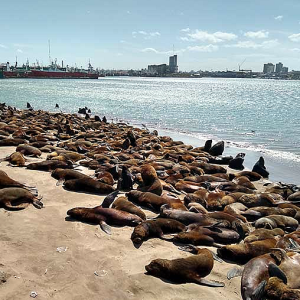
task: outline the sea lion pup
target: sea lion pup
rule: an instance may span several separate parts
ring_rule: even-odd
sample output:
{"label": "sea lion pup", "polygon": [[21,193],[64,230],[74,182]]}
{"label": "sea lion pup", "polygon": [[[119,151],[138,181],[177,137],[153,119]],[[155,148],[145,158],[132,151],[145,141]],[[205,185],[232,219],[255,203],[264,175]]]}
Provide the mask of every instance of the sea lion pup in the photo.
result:
{"label": "sea lion pup", "polygon": [[253,183],[252,183],[248,177],[244,176],[240,176],[235,178],[231,181],[234,183],[238,185],[241,185],[253,190],[257,189],[256,188]]}
{"label": "sea lion pup", "polygon": [[75,179],[71,179],[64,182],[64,187],[68,190],[82,192],[87,192],[97,194],[108,194],[116,190],[115,189],[114,187],[96,180],[87,176],[81,178]]}
{"label": "sea lion pup", "polygon": [[160,209],[162,205],[167,204],[171,206],[172,207],[177,207],[182,205],[182,203],[180,199],[176,198],[170,199],[172,198],[165,198],[149,192],[144,193],[139,191],[133,190],[130,191],[130,192],[125,195],[128,197],[128,200],[141,205],[149,208],[155,211],[157,211]]}
{"label": "sea lion pup", "polygon": [[20,144],[22,145],[18,145],[16,149],[16,152],[19,152],[27,156],[29,156],[38,157],[42,155],[42,153],[38,148],[25,144]]}
{"label": "sea lion pup", "polygon": [[238,153],[235,158],[234,158],[230,161],[228,166],[233,169],[239,170],[243,170],[244,168],[243,164],[244,162],[245,153]]}
{"label": "sea lion pup", "polygon": [[145,192],[151,192],[158,195],[159,197],[162,193],[162,189],[163,191],[162,185],[158,177],[157,176],[156,170],[150,165],[148,164],[144,165],[143,165],[141,169],[141,174],[143,181],[144,186],[139,188],[138,190]]}
{"label": "sea lion pup", "polygon": [[277,277],[271,277],[266,285],[264,289],[264,294],[266,295],[267,299],[282,300],[299,300],[300,298],[300,290],[298,289],[293,289],[289,287],[286,284],[283,280]]}
{"label": "sea lion pup", "polygon": [[27,165],[26,166],[27,169],[45,171],[52,171],[56,169],[57,168],[69,169],[73,169],[74,167],[72,163],[72,162],[69,161],[65,162],[56,160],[47,160],[45,161],[40,162],[36,163],[32,163]]}
{"label": "sea lion pup", "polygon": [[247,263],[251,259],[258,256],[268,253],[271,249],[275,247],[277,242],[275,238],[261,240],[248,243],[243,243],[231,245],[227,245],[222,247],[217,250],[218,256],[224,259],[240,263]]}
{"label": "sea lion pup", "polygon": [[221,141],[217,143],[210,148],[209,153],[210,154],[214,156],[218,156],[223,154],[225,146],[224,141]]}
{"label": "sea lion pup", "polygon": [[123,196],[124,197],[120,197],[113,202],[112,207],[113,208],[131,213],[132,214],[134,214],[140,217],[141,219],[146,220],[146,216],[144,212],[139,208],[131,202],[125,197]]}
{"label": "sea lion pup", "polygon": [[99,224],[102,230],[107,234],[111,234],[111,228],[107,225],[128,226],[135,226],[142,222],[141,218],[135,215],[122,211],[116,209],[108,208],[103,208],[100,206],[92,208],[77,207],[67,211],[67,215],[77,220],[90,223]]}
{"label": "sea lion pup", "polygon": [[260,157],[258,161],[257,161],[253,167],[252,171],[257,173],[261,175],[262,177],[267,178],[268,178],[269,174],[269,173],[266,169],[264,159],[263,157]]}
{"label": "sea lion pup", "polygon": [[147,273],[151,275],[156,277],[160,277],[174,282],[181,283],[194,283],[208,286],[217,287],[223,287],[224,283],[212,281],[207,280],[203,278],[210,274],[212,270],[214,265],[214,261],[212,253],[207,249],[200,249],[197,255],[190,256],[190,257],[171,260],[163,259],[157,259],[152,261],[149,265],[145,266]]}
{"label": "sea lion pup", "polygon": [[41,198],[38,198],[29,191],[26,189],[18,187],[10,187],[6,188],[0,189],[0,205],[8,209],[13,209],[18,210],[23,209],[29,206],[29,204],[33,204],[36,208],[40,208],[39,209],[43,207],[43,203],[41,202]]}
{"label": "sea lion pup", "polygon": [[291,217],[279,215],[269,215],[269,216],[258,219],[255,223],[255,228],[268,228],[272,229],[277,228],[282,228],[283,230],[291,232],[296,230],[297,229],[299,224],[297,220]]}
{"label": "sea lion pup", "polygon": [[[283,230],[279,228],[272,229],[258,228],[260,229],[256,229],[252,232],[246,237],[244,238],[244,242],[246,243],[250,243],[256,241],[262,240],[279,237],[284,236],[284,234],[285,234]],[[278,246],[278,242],[276,246],[277,248]]]}
{"label": "sea lion pup", "polygon": [[164,238],[163,237],[164,234],[175,233],[183,231],[185,229],[185,225],[178,221],[171,219],[166,219],[159,218],[152,220],[148,220],[143,222],[137,226],[135,228],[131,236],[131,239],[134,244],[140,245],[143,241],[147,240],[152,237]]}
{"label": "sea lion pup", "polygon": [[96,179],[101,182],[111,185],[114,185],[114,179],[111,173],[107,171],[101,171],[97,173],[96,174]]}
{"label": "sea lion pup", "polygon": [[122,171],[121,176],[118,180],[118,184],[117,187],[120,191],[121,190],[129,191],[133,189],[133,180],[132,175],[126,166],[123,165],[122,167]]}
{"label": "sea lion pup", "polygon": [[90,177],[86,175],[75,170],[58,168],[54,170],[53,170],[51,174],[52,177],[58,180],[57,184],[55,185],[59,185],[63,184],[64,181],[72,179],[77,179],[87,177],[89,178]]}
{"label": "sea lion pup", "polygon": [[26,161],[23,155],[19,152],[15,152],[5,158],[1,159],[0,158],[0,162],[5,161],[7,161],[12,165],[20,167],[24,167]]}

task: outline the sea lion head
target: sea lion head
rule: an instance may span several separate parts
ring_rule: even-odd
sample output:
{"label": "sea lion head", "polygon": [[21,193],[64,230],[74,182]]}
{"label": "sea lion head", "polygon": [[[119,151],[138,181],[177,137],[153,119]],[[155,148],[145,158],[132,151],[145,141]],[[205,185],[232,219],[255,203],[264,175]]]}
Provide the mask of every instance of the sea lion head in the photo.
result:
{"label": "sea lion head", "polygon": [[145,266],[145,268],[148,274],[153,275],[157,277],[161,277],[166,273],[167,269],[166,265],[165,264],[165,260],[163,259],[158,259],[151,261],[151,263],[149,265]]}
{"label": "sea lion head", "polygon": [[273,229],[277,227],[277,223],[272,219],[267,217],[265,217],[258,219],[255,223],[255,228],[262,228]]}

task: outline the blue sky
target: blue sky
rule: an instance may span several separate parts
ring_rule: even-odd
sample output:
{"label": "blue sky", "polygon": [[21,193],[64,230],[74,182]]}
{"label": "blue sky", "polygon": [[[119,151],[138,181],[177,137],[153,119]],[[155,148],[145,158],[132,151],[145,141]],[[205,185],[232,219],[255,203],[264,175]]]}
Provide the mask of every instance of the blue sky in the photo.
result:
{"label": "blue sky", "polygon": [[244,61],[243,68],[250,68],[256,71],[261,71],[264,62],[276,63],[280,61],[291,69],[300,70],[300,0],[187,0],[183,1],[175,0],[104,0],[38,0],[1,0],[0,9],[1,13],[0,40],[0,62],[15,61],[16,55],[20,64],[28,58],[31,63],[37,60],[45,65],[49,64],[48,53],[48,40],[51,40],[51,57],[70,65],[86,66],[90,58],[93,66],[108,69],[146,68],[148,64],[168,63],[168,56],[173,54],[173,44],[178,57],[179,70],[228,70],[238,69],[238,65]]}

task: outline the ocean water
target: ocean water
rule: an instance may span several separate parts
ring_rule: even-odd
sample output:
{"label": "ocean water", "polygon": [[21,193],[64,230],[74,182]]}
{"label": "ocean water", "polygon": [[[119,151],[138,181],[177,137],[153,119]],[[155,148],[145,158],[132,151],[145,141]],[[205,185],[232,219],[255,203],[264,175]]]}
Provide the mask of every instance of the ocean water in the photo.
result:
{"label": "ocean water", "polygon": [[203,144],[203,140],[210,138],[214,140],[225,140],[228,148],[227,153],[234,154],[241,152],[247,152],[245,163],[251,165],[261,155],[266,156],[266,165],[276,172],[270,178],[274,180],[292,181],[297,184],[300,173],[300,81],[263,80],[259,79],[226,79],[204,78],[191,79],[161,78],[107,77],[96,80],[72,80],[14,79],[0,80],[0,101],[19,108],[26,108],[26,103],[30,102],[34,108],[55,111],[54,107],[57,102],[63,112],[77,112],[79,107],[87,106],[95,114],[116,120],[124,120],[136,125],[143,124],[150,128],[155,128],[180,139],[187,139],[195,146]]}

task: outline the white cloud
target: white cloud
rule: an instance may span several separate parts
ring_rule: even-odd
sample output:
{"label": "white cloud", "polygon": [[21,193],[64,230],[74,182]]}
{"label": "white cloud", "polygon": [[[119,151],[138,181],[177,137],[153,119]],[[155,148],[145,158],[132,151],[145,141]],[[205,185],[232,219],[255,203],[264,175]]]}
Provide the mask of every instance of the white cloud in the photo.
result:
{"label": "white cloud", "polygon": [[24,52],[20,49],[17,49],[18,54],[19,53],[23,53]]}
{"label": "white cloud", "polygon": [[249,32],[244,33],[244,37],[245,36],[249,38],[257,38],[259,39],[268,38],[269,34],[270,33],[264,30],[259,30],[261,31],[255,31],[257,32],[251,31],[247,31]]}
{"label": "white cloud", "polygon": [[144,31],[140,30],[142,31],[136,31],[138,32],[134,31],[132,32],[132,36],[135,38],[139,36],[137,35],[143,36],[144,39],[149,39],[160,36],[161,34],[158,32],[148,32]]}
{"label": "white cloud", "polygon": [[[238,36],[232,33],[221,32],[209,33],[206,31],[195,30],[193,33],[188,33],[186,38],[183,40],[198,41],[214,43],[219,43],[221,42],[235,40],[237,37]],[[184,39],[182,38],[181,38],[182,40]]]}
{"label": "white cloud", "polygon": [[0,44],[0,48],[2,48],[7,49],[8,47],[2,44]]}
{"label": "white cloud", "polygon": [[185,28],[183,29],[179,30],[182,32],[190,32],[190,28]]}
{"label": "white cloud", "polygon": [[273,19],[280,21],[284,18],[283,17],[282,15],[279,15],[277,16]]}
{"label": "white cloud", "polygon": [[191,46],[187,47],[188,52],[189,51],[206,52],[211,52],[216,51],[220,48],[219,47],[215,45],[209,44],[210,45],[202,46]]}
{"label": "white cloud", "polygon": [[300,48],[294,48],[290,49],[291,51],[296,52],[300,52]]}
{"label": "white cloud", "polygon": [[229,48],[233,48],[252,49],[269,49],[275,47],[279,44],[277,39],[273,40],[271,40],[265,41],[261,43],[256,43],[252,41],[239,41],[238,43],[234,44],[225,45],[225,47]]}
{"label": "white cloud", "polygon": [[300,33],[296,34],[293,34],[288,37],[291,41],[296,42],[300,42]]}
{"label": "white cloud", "polygon": [[[216,51],[220,48],[219,47],[215,45],[209,44],[210,45],[198,46],[189,46],[186,48],[180,49],[176,51],[177,54],[191,51],[196,52],[205,52],[209,53],[210,52]],[[145,48],[140,51],[142,52],[151,52],[157,54],[170,55],[174,54],[172,50],[168,51],[161,51],[157,50],[154,48]]]}

